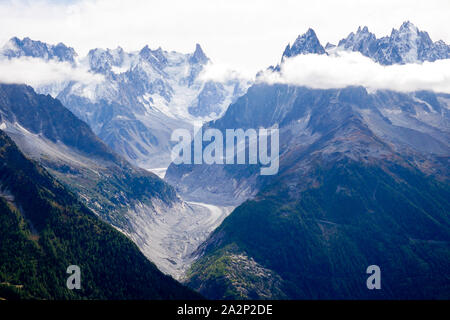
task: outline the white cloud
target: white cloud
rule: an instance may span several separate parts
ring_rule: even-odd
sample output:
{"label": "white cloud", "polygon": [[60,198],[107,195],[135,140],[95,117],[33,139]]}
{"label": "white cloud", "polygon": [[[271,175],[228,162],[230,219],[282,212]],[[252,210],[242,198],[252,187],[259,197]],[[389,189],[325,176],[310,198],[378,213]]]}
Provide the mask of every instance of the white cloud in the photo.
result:
{"label": "white cloud", "polygon": [[55,83],[59,83],[67,81],[76,81],[85,84],[93,84],[103,81],[103,76],[96,74],[92,74],[82,67],[74,68],[67,62],[60,62],[52,60],[48,61],[38,58],[22,57],[9,60],[5,58],[0,59],[0,83],[10,83],[27,84],[37,88],[41,86],[50,85]]}
{"label": "white cloud", "polygon": [[232,67],[225,64],[215,63],[210,62],[205,66],[199,75],[199,79],[205,81],[214,81],[221,82],[234,81],[236,80],[245,82],[254,80],[254,74],[250,73],[240,72],[236,70],[232,69]]}
{"label": "white cloud", "polygon": [[265,71],[257,80],[261,82],[290,84],[320,89],[339,88],[350,86],[363,86],[372,91],[379,89],[388,89],[396,91],[407,92],[419,90],[431,90],[437,92],[450,93],[450,59],[415,64],[384,66],[379,64],[357,52],[348,52],[342,51],[331,56],[313,54],[296,56],[285,60],[281,67],[280,72]]}

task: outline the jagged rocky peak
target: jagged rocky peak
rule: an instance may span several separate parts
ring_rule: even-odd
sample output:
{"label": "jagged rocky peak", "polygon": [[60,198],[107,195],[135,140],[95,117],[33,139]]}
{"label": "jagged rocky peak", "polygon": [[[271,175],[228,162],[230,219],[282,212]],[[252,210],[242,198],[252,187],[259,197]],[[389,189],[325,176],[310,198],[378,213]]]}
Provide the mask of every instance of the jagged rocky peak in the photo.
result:
{"label": "jagged rocky peak", "polygon": [[350,33],[349,37],[355,40],[363,38],[376,38],[374,34],[370,32],[367,26],[361,27],[360,25],[357,30],[355,35],[352,31],[352,33]]}
{"label": "jagged rocky peak", "polygon": [[367,33],[369,33],[368,27],[366,26],[365,25],[362,29],[361,26],[358,27],[358,32]]}
{"label": "jagged rocky peak", "polygon": [[427,32],[421,31],[413,24],[408,21],[402,24],[399,30],[393,30],[390,37],[392,42],[396,47],[404,63],[410,63],[424,61],[433,61],[440,58],[434,54],[434,44]]}
{"label": "jagged rocky peak", "polygon": [[295,41],[292,45],[288,44],[283,54],[283,58],[286,57],[291,57],[303,54],[326,54],[325,50],[318,39],[316,34],[313,29],[309,28],[305,34],[299,35]]}
{"label": "jagged rocky peak", "polygon": [[327,42],[327,44],[325,46],[325,50],[329,50],[335,48],[336,46],[336,45],[329,42]]}
{"label": "jagged rocky peak", "polygon": [[417,35],[421,32],[418,28],[418,27],[413,24],[413,23],[409,21],[405,21],[405,23],[404,21],[398,30],[397,31],[394,27],[391,33],[391,37],[397,36],[398,35],[402,35],[413,36],[413,37]]}
{"label": "jagged rocky peak", "polygon": [[159,46],[159,48],[155,50],[151,50],[147,44],[139,53],[139,56],[144,60],[148,62],[152,65],[159,68],[160,69],[162,69],[167,65],[168,61],[165,55],[165,52]]}
{"label": "jagged rocky peak", "polygon": [[371,58],[375,61],[384,65],[414,63],[420,63],[426,61],[434,61],[440,59],[446,59],[450,57],[450,46],[441,41],[433,42],[427,32],[421,30],[409,21],[405,21],[398,29],[392,29],[391,35],[377,39],[375,35],[369,31],[367,27],[363,28],[359,27],[356,33],[350,33],[347,37],[339,42],[338,47],[341,49],[361,52],[364,55]]}
{"label": "jagged rocky peak", "polygon": [[0,54],[9,58],[16,58],[24,56],[29,57],[41,58],[45,60],[53,60],[75,63],[75,58],[77,54],[73,48],[67,46],[62,43],[58,43],[57,45],[52,45],[39,41],[32,40],[28,37],[23,38],[22,40],[16,37],[13,37],[6,43],[0,51]]}
{"label": "jagged rocky peak", "polygon": [[450,57],[450,46],[441,41],[433,42],[427,32],[419,30],[419,28],[409,21],[407,21],[402,24],[398,30],[393,29],[389,38],[380,39],[388,42],[393,48],[394,53],[398,54],[400,63],[419,63],[425,61],[434,61],[440,59],[446,59]]}
{"label": "jagged rocky peak", "polygon": [[402,23],[399,29],[393,29],[390,36],[391,41],[398,43],[407,43],[411,44],[416,43],[423,42],[428,45],[432,45],[432,41],[429,36],[427,32],[420,31],[414,24],[409,21]]}
{"label": "jagged rocky peak", "polygon": [[351,32],[347,37],[348,38],[343,39],[339,42],[338,47],[353,51],[358,51],[365,55],[370,55],[371,50],[375,50],[374,46],[377,40],[375,35],[369,31],[367,26],[361,27],[361,25],[355,33]]}
{"label": "jagged rocky peak", "polygon": [[205,54],[203,50],[200,45],[200,44],[197,43],[196,46],[194,53],[192,55],[189,60],[191,64],[205,64],[210,60]]}
{"label": "jagged rocky peak", "polygon": [[89,65],[91,70],[97,72],[101,73],[105,73],[109,71],[114,67],[121,67],[129,58],[129,54],[122,49],[119,45],[116,49],[106,49],[98,48],[90,50],[87,57],[88,57]]}

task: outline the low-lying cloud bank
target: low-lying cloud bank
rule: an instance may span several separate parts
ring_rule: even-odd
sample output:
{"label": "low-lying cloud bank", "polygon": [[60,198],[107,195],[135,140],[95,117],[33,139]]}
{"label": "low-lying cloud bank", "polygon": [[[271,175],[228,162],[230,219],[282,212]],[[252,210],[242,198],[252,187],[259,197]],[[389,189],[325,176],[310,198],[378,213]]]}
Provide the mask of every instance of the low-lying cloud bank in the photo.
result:
{"label": "low-lying cloud bank", "polygon": [[[420,90],[429,90],[444,93],[450,93],[450,59],[414,64],[383,66],[357,52],[339,51],[329,55],[319,55],[313,54],[301,55],[286,59],[282,64],[279,72],[267,70],[258,74],[255,82],[273,84],[277,83],[304,86],[319,89],[341,88],[349,86],[364,86],[370,91],[385,89],[403,92],[410,92]],[[73,67],[70,63],[51,60],[47,61],[39,58],[25,57],[10,59],[0,57],[0,83],[25,83],[36,88],[71,81],[89,85],[101,83],[105,78],[101,75],[92,73],[82,66]],[[249,83],[255,80],[248,74],[243,74],[232,70],[228,67],[218,64],[208,64],[200,75],[200,79],[224,82],[225,81],[244,81]]]}
{"label": "low-lying cloud bank", "polygon": [[410,92],[420,90],[429,90],[444,93],[450,93],[450,59],[415,64],[383,66],[356,52],[349,52],[341,51],[328,56],[311,54],[307,55],[301,55],[284,60],[280,72],[266,70],[258,76],[257,81],[272,84],[278,83],[296,85],[319,89],[325,89],[340,88],[350,86],[364,86],[370,91],[385,89],[403,92]]}
{"label": "low-lying cloud bank", "polygon": [[0,58],[0,82],[3,83],[26,84],[36,88],[47,85],[70,81],[76,81],[86,84],[99,83],[104,80],[103,76],[91,73],[86,69],[82,67],[74,67],[70,64],[66,62],[60,62],[51,60],[49,62],[39,58],[22,57],[12,59]]}
{"label": "low-lying cloud bank", "polygon": [[199,79],[203,81],[213,81],[222,82],[237,81],[235,80],[248,82],[254,80],[254,75],[247,72],[243,72],[237,71],[227,65],[219,63],[215,63],[209,62],[203,69],[199,75]]}

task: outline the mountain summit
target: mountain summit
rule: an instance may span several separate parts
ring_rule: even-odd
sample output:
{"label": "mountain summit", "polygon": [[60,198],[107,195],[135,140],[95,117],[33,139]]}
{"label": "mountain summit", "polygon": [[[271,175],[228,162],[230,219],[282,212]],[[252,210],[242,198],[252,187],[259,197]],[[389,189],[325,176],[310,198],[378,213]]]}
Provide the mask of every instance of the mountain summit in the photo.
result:
{"label": "mountain summit", "polygon": [[195,50],[190,59],[190,62],[194,64],[206,64],[209,60],[209,59],[205,54],[200,45],[197,42]]}
{"label": "mountain summit", "polygon": [[369,31],[367,27],[359,27],[356,33],[350,33],[347,37],[339,42],[338,48],[353,51],[357,51],[383,65],[418,63],[426,61],[432,61],[450,58],[450,46],[446,44],[441,40],[433,42],[427,32],[421,31],[410,21],[406,21],[401,25],[399,29],[393,29],[390,36],[387,36],[377,39],[375,35]]}
{"label": "mountain summit", "polygon": [[309,28],[305,34],[299,35],[295,41],[292,45],[288,44],[283,54],[283,60],[285,56],[286,57],[291,57],[303,54],[326,54],[326,51],[320,43],[314,30]]}
{"label": "mountain summit", "polygon": [[73,48],[69,47],[62,43],[58,43],[57,45],[50,45],[46,43],[39,41],[34,41],[27,37],[21,40],[17,37],[13,37],[7,42],[1,50],[1,54],[9,58],[16,58],[24,56],[39,58],[46,60],[56,59],[57,61],[75,63],[75,58],[77,55]]}

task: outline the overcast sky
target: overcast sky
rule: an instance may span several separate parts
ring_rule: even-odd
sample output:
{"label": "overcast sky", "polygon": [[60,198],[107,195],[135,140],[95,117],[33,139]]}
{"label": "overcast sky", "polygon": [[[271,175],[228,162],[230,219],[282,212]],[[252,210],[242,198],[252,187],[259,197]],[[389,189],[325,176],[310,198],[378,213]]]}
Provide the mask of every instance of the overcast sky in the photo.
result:
{"label": "overcast sky", "polygon": [[428,31],[433,40],[443,40],[450,44],[450,0],[382,0],[372,1],[350,0],[346,1],[326,0],[319,1],[267,0],[129,0],[70,0],[62,1],[50,0],[18,1],[0,0],[0,40],[2,44],[13,36],[26,37],[52,43],[62,42],[75,48],[80,55],[86,54],[88,49],[96,47],[115,47],[119,45],[128,50],[137,50],[147,44],[154,49],[161,47],[168,51],[193,52],[196,43],[200,43],[208,56],[214,61],[244,72],[253,73],[278,62],[287,43],[294,41],[298,34],[303,33],[310,27],[314,29],[323,45],[329,42],[335,43],[359,26],[366,26],[379,37],[389,34],[393,27],[398,28],[403,21],[410,20],[422,30]]}

